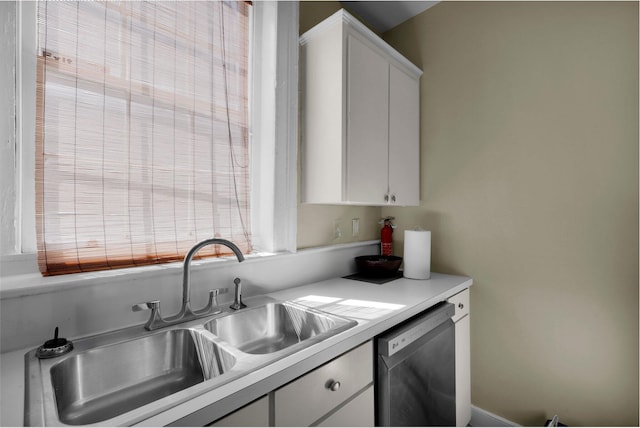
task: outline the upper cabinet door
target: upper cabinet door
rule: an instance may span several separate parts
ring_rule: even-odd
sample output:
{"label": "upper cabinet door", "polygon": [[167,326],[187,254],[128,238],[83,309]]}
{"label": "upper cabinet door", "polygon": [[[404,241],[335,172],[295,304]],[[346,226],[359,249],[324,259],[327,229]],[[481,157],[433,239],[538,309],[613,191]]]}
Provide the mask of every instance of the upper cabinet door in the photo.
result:
{"label": "upper cabinet door", "polygon": [[420,92],[419,81],[409,75],[395,66],[391,64],[389,80],[389,196],[390,204],[403,205],[419,205],[420,150],[419,145],[420,131],[419,98]]}
{"label": "upper cabinet door", "polygon": [[376,51],[352,35],[348,35],[347,102],[347,119],[346,200],[376,205],[385,203],[388,181],[388,146],[389,128],[388,124],[389,106],[389,62]]}

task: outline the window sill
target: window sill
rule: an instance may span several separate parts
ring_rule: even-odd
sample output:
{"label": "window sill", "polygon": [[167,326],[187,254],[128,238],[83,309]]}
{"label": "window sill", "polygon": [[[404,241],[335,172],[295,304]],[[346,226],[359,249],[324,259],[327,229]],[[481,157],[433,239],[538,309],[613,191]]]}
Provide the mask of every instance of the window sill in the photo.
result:
{"label": "window sill", "polygon": [[[54,292],[78,287],[105,284],[116,281],[134,281],[167,275],[177,275],[182,273],[183,262],[179,262],[119,269],[43,277],[37,270],[35,254],[21,254],[21,255],[2,256],[2,273],[0,277],[0,299],[7,299]],[[191,266],[192,270],[224,268],[239,263],[234,256],[192,261]],[[247,262],[273,257],[276,253],[257,253],[245,256]]]}
{"label": "window sill", "polygon": [[[0,299],[9,299],[56,292],[69,289],[107,284],[120,281],[132,282],[169,275],[181,276],[183,264],[179,262],[131,268],[44,277],[37,271],[36,259],[34,254],[25,254],[21,255],[2,256],[0,260],[2,267],[2,273],[0,277]],[[279,259],[319,253],[331,252],[337,250],[378,244],[380,240],[372,240],[302,249],[296,252],[260,253],[247,255],[243,265],[274,261]],[[239,264],[234,256],[221,258],[192,261],[192,271],[222,269]],[[29,271],[20,270],[12,267],[15,263],[30,267]]]}

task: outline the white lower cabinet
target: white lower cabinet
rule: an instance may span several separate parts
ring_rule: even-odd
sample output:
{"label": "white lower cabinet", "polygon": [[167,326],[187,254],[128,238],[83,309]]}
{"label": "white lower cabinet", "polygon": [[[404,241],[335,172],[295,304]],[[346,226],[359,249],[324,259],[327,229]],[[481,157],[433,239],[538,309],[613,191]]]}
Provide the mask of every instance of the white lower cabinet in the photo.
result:
{"label": "white lower cabinet", "polygon": [[456,426],[467,426],[471,418],[471,398],[470,375],[470,341],[469,288],[449,298],[448,301],[455,305],[455,313],[452,319],[455,324],[455,366],[456,388]]}
{"label": "white lower cabinet", "polygon": [[369,341],[278,389],[273,392],[274,426],[372,426],[374,418],[373,377],[373,343]]}

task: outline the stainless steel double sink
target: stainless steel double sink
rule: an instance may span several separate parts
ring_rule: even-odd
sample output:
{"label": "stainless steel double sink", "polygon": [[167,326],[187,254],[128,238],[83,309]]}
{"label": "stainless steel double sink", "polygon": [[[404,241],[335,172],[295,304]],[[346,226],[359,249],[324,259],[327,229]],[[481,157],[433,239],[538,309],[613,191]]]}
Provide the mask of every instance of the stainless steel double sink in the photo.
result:
{"label": "stainless steel double sink", "polygon": [[[151,332],[136,327],[74,341],[74,350],[68,354],[54,359],[37,359],[34,349],[25,355],[26,384],[25,393],[25,425],[110,425],[133,424],[161,409],[169,408],[231,381],[356,325],[355,321],[294,303],[273,301],[235,312],[198,320]],[[152,404],[145,412],[129,413]]]}

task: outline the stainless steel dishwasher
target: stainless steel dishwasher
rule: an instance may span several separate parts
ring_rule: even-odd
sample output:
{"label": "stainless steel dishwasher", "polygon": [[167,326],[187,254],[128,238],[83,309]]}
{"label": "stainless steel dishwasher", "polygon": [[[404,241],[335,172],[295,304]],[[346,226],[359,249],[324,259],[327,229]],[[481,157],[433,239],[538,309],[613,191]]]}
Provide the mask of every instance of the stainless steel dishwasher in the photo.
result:
{"label": "stainless steel dishwasher", "polygon": [[376,381],[375,385],[376,399],[376,426],[456,426],[455,379],[455,328],[451,318],[455,313],[454,304],[443,302],[422,313],[376,338]]}

